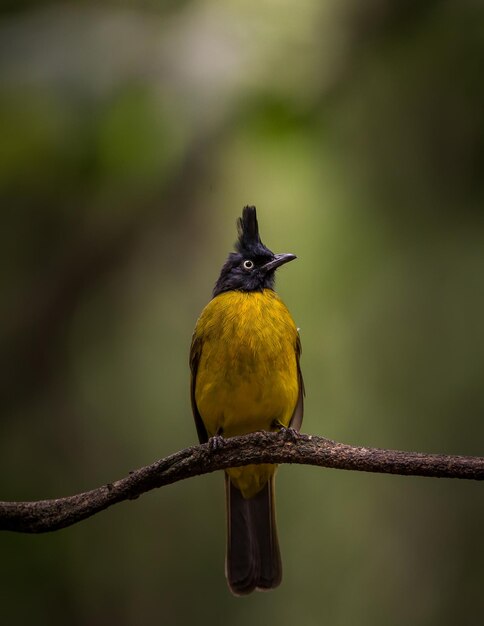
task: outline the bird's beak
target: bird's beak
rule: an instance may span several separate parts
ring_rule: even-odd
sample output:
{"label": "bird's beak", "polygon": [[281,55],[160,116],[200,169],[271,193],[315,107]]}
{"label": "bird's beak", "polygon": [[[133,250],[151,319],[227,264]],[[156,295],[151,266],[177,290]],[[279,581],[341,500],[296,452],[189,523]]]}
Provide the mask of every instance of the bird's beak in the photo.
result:
{"label": "bird's beak", "polygon": [[274,259],[261,267],[264,273],[267,273],[276,269],[282,265],[291,261],[297,258],[296,255],[289,253],[284,253],[282,254],[278,254],[274,255]]}

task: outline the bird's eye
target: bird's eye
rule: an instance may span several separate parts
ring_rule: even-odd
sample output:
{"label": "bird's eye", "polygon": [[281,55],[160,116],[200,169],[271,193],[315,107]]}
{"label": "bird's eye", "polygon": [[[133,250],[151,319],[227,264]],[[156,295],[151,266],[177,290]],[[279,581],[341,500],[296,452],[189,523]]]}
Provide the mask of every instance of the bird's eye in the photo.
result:
{"label": "bird's eye", "polygon": [[249,260],[245,260],[243,263],[243,267],[248,270],[252,269],[254,266],[254,265],[253,261]]}

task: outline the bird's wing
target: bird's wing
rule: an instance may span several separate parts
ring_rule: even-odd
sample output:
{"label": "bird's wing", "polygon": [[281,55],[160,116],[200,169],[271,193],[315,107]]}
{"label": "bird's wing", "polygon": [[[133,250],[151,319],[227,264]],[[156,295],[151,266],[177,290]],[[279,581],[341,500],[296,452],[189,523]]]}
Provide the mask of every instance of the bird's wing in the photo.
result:
{"label": "bird's wing", "polygon": [[203,342],[201,338],[196,336],[195,332],[192,339],[190,354],[191,386],[191,398],[192,410],[197,430],[199,440],[200,444],[208,442],[208,435],[204,425],[203,421],[196,404],[195,393],[197,371],[202,351]]}
{"label": "bird's wing", "polygon": [[304,398],[305,392],[304,383],[300,366],[300,357],[302,349],[300,338],[298,333],[295,348],[296,353],[297,371],[298,377],[299,393],[297,402],[292,416],[290,421],[289,426],[299,431],[302,424],[304,408]]}

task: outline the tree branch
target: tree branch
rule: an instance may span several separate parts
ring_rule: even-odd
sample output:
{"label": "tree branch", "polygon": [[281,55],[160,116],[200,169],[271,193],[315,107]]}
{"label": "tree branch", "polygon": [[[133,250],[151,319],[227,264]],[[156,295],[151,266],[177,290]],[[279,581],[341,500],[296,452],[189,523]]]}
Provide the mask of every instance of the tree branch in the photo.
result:
{"label": "tree branch", "polygon": [[72,525],[97,513],[119,502],[137,498],[147,491],[188,478],[235,466],[264,463],[293,463],[337,469],[419,476],[484,480],[484,457],[475,457],[429,454],[350,446],[317,436],[299,434],[289,431],[284,434],[260,432],[224,440],[223,445],[215,448],[210,443],[188,448],[130,473],[127,477],[87,492],[63,498],[30,502],[0,502],[0,530],[33,533],[53,531]]}

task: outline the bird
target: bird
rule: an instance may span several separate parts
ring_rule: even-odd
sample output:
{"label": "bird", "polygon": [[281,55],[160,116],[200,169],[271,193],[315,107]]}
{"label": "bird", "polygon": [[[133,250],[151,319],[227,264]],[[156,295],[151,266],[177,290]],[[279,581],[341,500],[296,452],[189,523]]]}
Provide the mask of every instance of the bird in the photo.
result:
{"label": "bird", "polygon": [[[276,269],[297,258],[293,253],[275,254],[261,242],[256,207],[246,205],[237,221],[238,239],[222,268],[210,301],[203,310],[193,332],[190,353],[192,411],[200,443],[221,442],[226,438],[259,431],[283,432],[300,431],[303,416],[304,385],[300,366],[301,344],[298,330],[286,306],[274,290]],[[276,525],[274,501],[274,479],[276,467],[273,463],[226,469],[225,474],[227,528],[225,572],[230,591],[237,596],[244,596],[255,590],[267,590],[277,587],[282,579],[282,565]]]}

